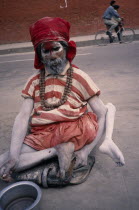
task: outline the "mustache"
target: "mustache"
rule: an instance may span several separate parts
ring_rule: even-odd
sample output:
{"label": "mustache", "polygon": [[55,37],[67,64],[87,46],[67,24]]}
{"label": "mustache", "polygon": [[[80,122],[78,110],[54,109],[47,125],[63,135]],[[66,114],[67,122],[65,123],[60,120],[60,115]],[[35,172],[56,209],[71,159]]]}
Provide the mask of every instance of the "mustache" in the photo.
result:
{"label": "mustache", "polygon": [[47,63],[48,66],[56,66],[63,63],[63,59],[59,58],[58,58],[54,60],[48,60]]}
{"label": "mustache", "polygon": [[59,58],[57,58],[53,60],[43,60],[42,63],[50,67],[51,66],[55,66],[59,65],[63,63],[63,59]]}

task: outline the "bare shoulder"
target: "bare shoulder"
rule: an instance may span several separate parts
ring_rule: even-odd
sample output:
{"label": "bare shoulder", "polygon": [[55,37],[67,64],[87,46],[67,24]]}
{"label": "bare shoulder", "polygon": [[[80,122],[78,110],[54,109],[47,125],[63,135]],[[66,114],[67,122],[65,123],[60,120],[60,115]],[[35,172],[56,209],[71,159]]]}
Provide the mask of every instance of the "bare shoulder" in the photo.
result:
{"label": "bare shoulder", "polygon": [[88,100],[88,103],[93,111],[96,113],[97,113],[97,115],[105,114],[107,110],[107,109],[103,102],[100,98],[99,96],[95,96],[91,98]]}

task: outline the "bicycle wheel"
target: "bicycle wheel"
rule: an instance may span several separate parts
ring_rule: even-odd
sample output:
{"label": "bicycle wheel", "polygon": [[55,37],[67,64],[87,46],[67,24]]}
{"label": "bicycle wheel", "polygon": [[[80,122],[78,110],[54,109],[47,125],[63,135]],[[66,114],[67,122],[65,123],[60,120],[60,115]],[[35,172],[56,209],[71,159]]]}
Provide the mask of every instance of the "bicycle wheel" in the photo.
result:
{"label": "bicycle wheel", "polygon": [[122,42],[127,43],[129,43],[133,41],[135,36],[135,33],[133,29],[129,28],[123,28],[122,35],[121,33],[121,38]]}
{"label": "bicycle wheel", "polygon": [[103,46],[108,44],[109,42],[109,38],[107,34],[106,36],[106,31],[104,30],[100,30],[102,31],[98,31],[95,36],[95,43],[100,46]]}

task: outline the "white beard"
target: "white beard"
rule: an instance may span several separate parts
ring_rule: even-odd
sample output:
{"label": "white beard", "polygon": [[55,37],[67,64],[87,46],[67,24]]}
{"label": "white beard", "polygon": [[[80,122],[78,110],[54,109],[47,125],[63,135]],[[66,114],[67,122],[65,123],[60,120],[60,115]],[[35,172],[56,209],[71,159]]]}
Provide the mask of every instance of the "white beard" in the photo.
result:
{"label": "white beard", "polygon": [[46,65],[46,69],[47,69],[49,73],[54,75],[57,74],[61,74],[64,70],[65,67],[67,63],[67,59],[66,58],[60,59],[62,58],[58,58],[53,61],[49,60],[50,61],[47,61],[45,65]]}
{"label": "white beard", "polygon": [[63,58],[58,58],[54,60],[44,60],[42,61],[45,67],[45,68],[50,74],[54,75],[61,74],[63,72],[66,65],[67,63],[66,52],[66,50]]}

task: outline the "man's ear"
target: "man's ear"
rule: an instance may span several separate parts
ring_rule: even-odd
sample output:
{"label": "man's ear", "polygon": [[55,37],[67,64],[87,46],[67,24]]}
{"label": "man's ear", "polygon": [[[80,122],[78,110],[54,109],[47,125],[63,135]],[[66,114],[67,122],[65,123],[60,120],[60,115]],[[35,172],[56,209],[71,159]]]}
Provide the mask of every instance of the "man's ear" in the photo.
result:
{"label": "man's ear", "polygon": [[38,57],[40,61],[42,61],[41,48],[41,44],[39,44],[36,49],[36,52]]}
{"label": "man's ear", "polygon": [[59,43],[63,46],[67,53],[68,49],[68,43],[64,41],[59,41]]}

